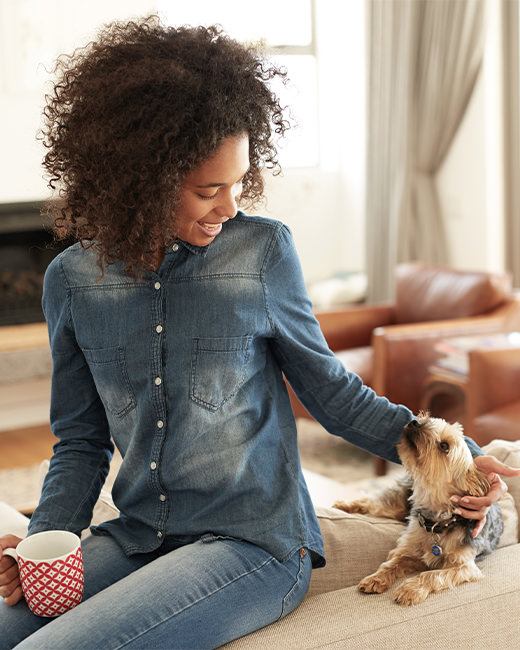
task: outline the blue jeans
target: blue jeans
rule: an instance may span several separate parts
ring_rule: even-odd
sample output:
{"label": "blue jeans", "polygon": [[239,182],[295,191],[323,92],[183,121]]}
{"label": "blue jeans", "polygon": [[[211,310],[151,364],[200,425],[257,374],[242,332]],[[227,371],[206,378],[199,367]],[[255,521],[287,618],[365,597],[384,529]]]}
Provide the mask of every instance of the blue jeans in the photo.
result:
{"label": "blue jeans", "polygon": [[237,540],[206,535],[199,540],[188,544],[164,544],[162,550],[153,553],[127,557],[110,536],[90,536],[82,543],[85,569],[85,591],[83,603],[56,619],[45,619],[32,614],[24,601],[11,608],[0,602],[0,649],[63,650],[108,650],[123,648],[135,650],[199,650],[215,648],[277,620],[296,608],[303,599],[308,589],[311,571],[310,553],[302,549],[285,562],[280,562],[260,547]]}

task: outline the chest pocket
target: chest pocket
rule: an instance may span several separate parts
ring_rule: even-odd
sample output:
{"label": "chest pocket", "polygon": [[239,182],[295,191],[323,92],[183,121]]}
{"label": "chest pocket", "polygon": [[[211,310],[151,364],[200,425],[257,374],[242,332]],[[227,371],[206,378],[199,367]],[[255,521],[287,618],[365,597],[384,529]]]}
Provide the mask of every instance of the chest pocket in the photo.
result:
{"label": "chest pocket", "polygon": [[207,409],[214,411],[218,409],[235,395],[243,384],[247,375],[247,366],[251,352],[252,337],[221,337],[217,338],[195,338],[192,343],[192,352],[190,386],[190,396],[193,401]]}
{"label": "chest pocket", "polygon": [[88,363],[99,395],[107,411],[113,415],[121,417],[136,406],[136,400],[128,376],[124,351],[122,348],[115,347],[102,349],[84,349],[83,353]]}

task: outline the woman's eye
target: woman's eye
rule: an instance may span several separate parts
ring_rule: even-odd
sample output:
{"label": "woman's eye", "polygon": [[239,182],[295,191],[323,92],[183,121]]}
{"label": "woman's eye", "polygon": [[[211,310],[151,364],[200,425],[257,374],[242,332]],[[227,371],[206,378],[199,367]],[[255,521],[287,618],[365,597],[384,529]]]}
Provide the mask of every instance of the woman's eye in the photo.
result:
{"label": "woman's eye", "polygon": [[216,191],[213,195],[209,196],[198,194],[197,195],[200,199],[205,200],[211,200],[217,197],[217,193]]}
{"label": "woman's eye", "polygon": [[449,444],[445,441],[443,441],[439,443],[439,447],[442,452],[444,453],[448,453],[450,448]]}

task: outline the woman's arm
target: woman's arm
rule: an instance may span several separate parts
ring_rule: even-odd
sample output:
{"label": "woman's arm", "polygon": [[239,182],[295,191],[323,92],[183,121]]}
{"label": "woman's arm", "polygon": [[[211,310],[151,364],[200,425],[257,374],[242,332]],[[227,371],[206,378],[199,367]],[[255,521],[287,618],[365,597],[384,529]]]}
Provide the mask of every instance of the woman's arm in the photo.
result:
{"label": "woman's arm", "polygon": [[48,326],[53,365],[51,400],[51,427],[58,440],[54,447],[49,470],[43,485],[40,502],[30,521],[29,534],[49,529],[64,529],[79,533],[89,525],[94,507],[107,474],[113,450],[107,419],[88,366],[75,338],[73,322],[70,314],[67,282],[61,267],[60,255],[50,265],[45,276],[43,306]]}
{"label": "woman's arm", "polygon": [[[287,379],[306,408],[327,430],[375,454],[395,462],[400,462],[395,447],[401,436],[403,428],[413,417],[412,411],[403,406],[390,403],[386,398],[378,396],[355,375],[346,371],[330,350],[322,334],[308,298],[298,257],[288,228],[281,227],[272,243],[270,253],[266,258],[265,281],[266,304],[273,331],[273,350]],[[478,534],[485,522],[485,516],[490,506],[504,495],[508,488],[498,475],[513,476],[520,475],[520,471],[504,465],[493,457],[485,456],[479,446],[471,439],[466,437],[466,442],[478,466],[491,476],[491,488],[485,498],[465,497],[469,509],[461,507],[460,512],[465,517],[479,520],[474,534]]]}
{"label": "woman's arm", "polygon": [[388,460],[399,462],[395,447],[402,434],[402,429],[414,416],[405,406],[392,404],[384,397],[379,397],[371,388],[364,386],[358,375],[346,371],[343,365],[330,350],[324,338],[308,298],[299,261],[289,229],[282,225],[276,232],[266,259],[263,276],[266,311],[272,330],[271,347],[286,378],[305,407],[311,414],[327,431]]}

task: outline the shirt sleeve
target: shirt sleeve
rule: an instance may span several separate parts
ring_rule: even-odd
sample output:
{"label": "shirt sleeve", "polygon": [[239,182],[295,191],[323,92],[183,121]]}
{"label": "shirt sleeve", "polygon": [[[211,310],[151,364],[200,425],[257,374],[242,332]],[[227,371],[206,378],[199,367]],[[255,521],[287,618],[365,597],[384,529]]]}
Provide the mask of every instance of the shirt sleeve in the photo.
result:
{"label": "shirt sleeve", "polygon": [[52,431],[58,440],[54,446],[49,471],[45,479],[39,504],[30,521],[29,534],[50,529],[64,529],[80,534],[90,523],[93,509],[107,474],[113,449],[107,420],[86,361],[76,341],[69,307],[70,295],[59,255],[48,268],[44,282],[43,306],[48,328],[53,364],[50,419]]}
{"label": "shirt sleeve", "polygon": [[[391,403],[387,398],[379,396],[370,388],[364,385],[357,374],[348,371],[329,348],[312,311],[312,305],[308,297],[299,260],[290,230],[282,224],[272,242],[265,264],[264,286],[267,310],[273,332],[272,347],[286,378],[309,413],[328,431],[370,452],[393,462],[400,462],[396,449],[404,427],[415,416],[406,406]],[[470,438],[465,439],[473,457],[483,454],[482,449]]]}
{"label": "shirt sleeve", "polygon": [[265,262],[264,285],[266,307],[272,330],[272,348],[281,368],[296,394],[312,416],[328,431],[374,454],[398,463],[396,445],[402,434],[403,428],[414,416],[406,406],[393,404],[363,384],[359,376],[347,370],[329,349],[313,312],[311,303],[308,298],[299,261],[289,229],[282,224],[273,240]]}

